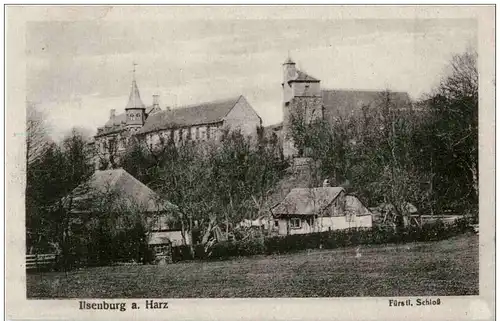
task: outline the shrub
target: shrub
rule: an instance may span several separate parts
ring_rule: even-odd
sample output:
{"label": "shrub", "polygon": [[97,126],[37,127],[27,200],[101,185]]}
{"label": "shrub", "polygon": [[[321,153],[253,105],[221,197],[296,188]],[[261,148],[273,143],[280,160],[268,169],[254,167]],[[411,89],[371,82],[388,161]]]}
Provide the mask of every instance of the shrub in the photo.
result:
{"label": "shrub", "polygon": [[[441,221],[425,224],[420,227],[411,227],[397,231],[389,227],[378,226],[371,228],[358,229],[354,228],[306,234],[299,234],[283,236],[277,236],[265,238],[261,237],[237,241],[225,241],[214,244],[207,256],[196,254],[195,259],[223,260],[233,257],[266,254],[266,255],[287,253],[310,249],[316,249],[321,248],[328,249],[365,244],[376,244],[399,243],[429,241],[437,241],[461,234],[471,229],[467,219],[460,219],[451,224],[445,224]],[[187,246],[174,248],[174,261],[193,259]]]}
{"label": "shrub", "polygon": [[194,258],[188,245],[182,245],[180,246],[172,247],[172,261],[175,262],[180,261],[193,260]]}

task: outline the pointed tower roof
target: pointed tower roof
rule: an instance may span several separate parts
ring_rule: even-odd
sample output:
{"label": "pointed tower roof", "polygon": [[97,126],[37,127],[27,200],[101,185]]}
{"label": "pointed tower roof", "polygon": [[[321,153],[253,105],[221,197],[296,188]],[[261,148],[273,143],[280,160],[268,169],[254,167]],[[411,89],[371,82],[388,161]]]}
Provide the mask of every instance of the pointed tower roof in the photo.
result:
{"label": "pointed tower roof", "polygon": [[140,97],[139,89],[138,88],[135,79],[132,82],[131,92],[130,93],[129,100],[125,108],[125,109],[138,108],[145,108],[145,106]]}
{"label": "pointed tower roof", "polygon": [[286,64],[295,64],[294,60],[293,62],[292,60],[289,55],[286,60],[283,64],[285,65]]}

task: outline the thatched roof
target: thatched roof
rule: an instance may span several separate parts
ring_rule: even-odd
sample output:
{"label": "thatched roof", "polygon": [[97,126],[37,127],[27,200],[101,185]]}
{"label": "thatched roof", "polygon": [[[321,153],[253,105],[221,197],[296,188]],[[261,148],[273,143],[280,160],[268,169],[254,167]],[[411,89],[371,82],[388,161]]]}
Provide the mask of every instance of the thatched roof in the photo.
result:
{"label": "thatched roof", "polygon": [[142,183],[123,169],[115,169],[111,170],[96,171],[88,180],[77,187],[67,196],[63,200],[64,207],[70,207],[71,213],[99,211],[101,206],[109,209],[124,208],[134,209],[142,212],[153,212],[177,210],[176,206],[166,200],[162,200],[158,194]]}
{"label": "thatched roof", "polygon": [[353,214],[359,216],[366,215],[370,215],[372,214],[362,203],[356,196],[350,195],[346,195],[345,200],[345,211],[348,213]]}
{"label": "thatched roof", "polygon": [[317,188],[295,188],[290,191],[283,201],[270,210],[274,216],[288,215],[318,215],[338,197],[341,193],[346,191],[341,187],[319,187]]}

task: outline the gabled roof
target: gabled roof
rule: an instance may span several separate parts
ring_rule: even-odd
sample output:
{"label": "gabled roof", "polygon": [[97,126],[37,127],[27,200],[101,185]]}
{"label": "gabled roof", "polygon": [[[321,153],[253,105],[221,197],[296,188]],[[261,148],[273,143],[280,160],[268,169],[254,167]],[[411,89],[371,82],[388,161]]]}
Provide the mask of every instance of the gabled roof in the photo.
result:
{"label": "gabled roof", "polygon": [[272,214],[277,216],[284,215],[318,215],[337,198],[340,193],[346,191],[341,187],[319,187],[317,188],[295,188],[290,191],[282,202],[271,209]]}
{"label": "gabled roof", "polygon": [[299,70],[297,70],[297,77],[289,81],[290,82],[319,82],[321,81]]}
{"label": "gabled roof", "polygon": [[125,108],[125,109],[136,108],[145,108],[145,106],[140,97],[139,89],[138,88],[135,80],[133,80],[128,102]]}
{"label": "gabled roof", "polygon": [[161,199],[159,195],[152,190],[123,169],[114,169],[110,170],[97,171],[85,182],[76,187],[70,194],[63,199],[63,203],[67,207],[71,206],[71,212],[75,213],[84,212],[90,212],[94,210],[104,210],[99,206],[109,208],[120,208],[124,206],[144,212],[152,212],[170,210],[175,210],[177,207],[169,202]]}
{"label": "gabled roof", "polygon": [[199,104],[162,111],[155,113],[148,117],[144,125],[138,133],[146,133],[158,130],[179,127],[207,124],[211,124],[223,121],[224,117],[227,115],[240,99],[245,99],[241,96],[219,101],[207,102]]}
{"label": "gabled roof", "polygon": [[[324,109],[324,116],[326,120],[333,121],[339,117],[346,117],[352,114],[360,113],[365,106],[370,107],[375,107],[381,103],[384,95],[384,91],[372,91],[350,90],[322,90],[323,103]],[[390,92],[390,96],[389,96],[394,103],[399,106],[404,106],[410,104],[411,102],[409,95],[405,92]]]}
{"label": "gabled roof", "polygon": [[345,200],[345,212],[353,214],[358,216],[367,215],[371,215],[371,213],[361,202],[356,196],[350,195],[346,195]]}

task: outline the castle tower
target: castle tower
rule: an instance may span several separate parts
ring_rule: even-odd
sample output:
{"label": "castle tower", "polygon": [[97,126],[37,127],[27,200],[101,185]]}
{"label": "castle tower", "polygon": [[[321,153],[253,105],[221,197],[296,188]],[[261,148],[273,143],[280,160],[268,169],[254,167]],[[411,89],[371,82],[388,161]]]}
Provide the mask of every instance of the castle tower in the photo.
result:
{"label": "castle tower", "polygon": [[139,89],[138,89],[135,77],[135,68],[136,64],[134,63],[132,84],[128,102],[125,108],[126,116],[126,125],[129,130],[136,131],[144,125],[145,119],[145,106],[140,97]]}
{"label": "castle tower", "polygon": [[315,120],[323,118],[322,108],[323,104],[320,84],[320,80],[316,79],[297,69],[295,63],[288,57],[283,66],[283,84],[282,82],[283,94],[283,153],[286,158],[305,156],[305,151],[300,148],[293,140],[293,127],[300,123],[304,126],[306,126]]}

